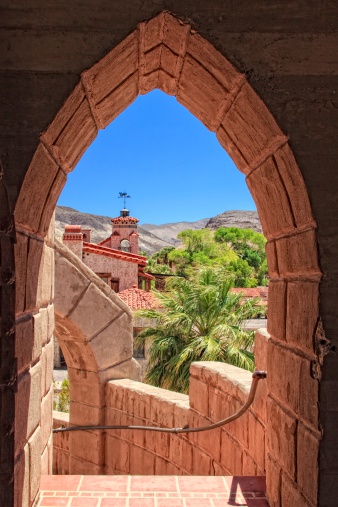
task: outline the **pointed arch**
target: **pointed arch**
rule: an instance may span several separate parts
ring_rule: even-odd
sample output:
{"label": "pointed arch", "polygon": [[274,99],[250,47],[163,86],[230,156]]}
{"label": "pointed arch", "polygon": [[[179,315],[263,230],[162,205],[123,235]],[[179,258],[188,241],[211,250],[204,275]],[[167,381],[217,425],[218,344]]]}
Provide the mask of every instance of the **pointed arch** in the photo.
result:
{"label": "pointed arch", "polygon": [[[38,307],[40,300],[32,301],[39,283],[41,249],[27,246],[28,241],[38,245],[46,235],[56,203],[67,178],[100,129],[104,128],[139,96],[157,88],[168,94],[172,95],[217,136],[219,142],[232,158],[239,170],[246,175],[246,180],[257,206],[264,233],[268,241],[266,246],[270,278],[268,330],[270,334],[267,362],[269,377],[267,480],[269,497],[279,486],[280,470],[301,489],[303,476],[297,476],[295,460],[297,441],[311,441],[311,453],[316,456],[320,438],[316,432],[318,424],[318,380],[312,367],[318,363],[313,342],[314,329],[318,320],[318,288],[321,276],[318,260],[314,222],[305,184],[286,137],[265,105],[252,88],[244,75],[238,72],[224,56],[189,26],[167,12],[163,12],[151,20],[139,24],[137,29],[90,69],[84,71],[79,82],[50,125],[41,135],[39,144],[26,174],[15,209],[16,228],[19,233],[17,251],[17,284],[21,287],[17,299],[18,309]],[[305,460],[309,475],[315,480],[317,461]],[[288,428],[288,442],[277,431],[282,425]],[[22,267],[26,252],[33,269]],[[283,447],[292,449],[282,456]],[[34,263],[32,259],[35,254],[39,259]]]}

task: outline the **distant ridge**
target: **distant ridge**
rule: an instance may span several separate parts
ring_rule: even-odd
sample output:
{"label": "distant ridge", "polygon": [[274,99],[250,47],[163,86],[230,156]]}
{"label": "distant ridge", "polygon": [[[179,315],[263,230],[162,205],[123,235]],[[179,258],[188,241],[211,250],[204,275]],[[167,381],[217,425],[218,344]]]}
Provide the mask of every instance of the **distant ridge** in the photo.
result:
{"label": "distant ridge", "polygon": [[[206,227],[212,229],[216,229],[220,227],[230,227],[251,228],[258,232],[262,232],[261,226],[257,212],[253,211],[227,211],[214,217],[201,219],[194,222],[187,222],[187,221],[168,223],[160,225],[150,224],[143,224],[138,226],[139,238],[139,249],[149,255],[151,255],[163,248],[167,246],[178,246],[180,242],[177,238],[177,234],[182,231],[188,229],[202,229]],[[103,216],[80,212],[70,207],[57,206],[55,220],[55,235],[59,240],[62,236],[65,225],[79,225],[92,230],[91,235],[91,241],[97,243],[111,235],[112,230],[111,217]]]}

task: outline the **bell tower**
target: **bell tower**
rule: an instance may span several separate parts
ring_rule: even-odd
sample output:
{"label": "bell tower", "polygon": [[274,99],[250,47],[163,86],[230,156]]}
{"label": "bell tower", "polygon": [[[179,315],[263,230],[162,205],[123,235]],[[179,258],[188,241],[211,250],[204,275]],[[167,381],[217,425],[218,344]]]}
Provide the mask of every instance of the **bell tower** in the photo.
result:
{"label": "bell tower", "polygon": [[130,216],[129,211],[126,207],[126,199],[131,197],[125,192],[120,192],[119,198],[124,198],[124,208],[120,212],[120,216],[116,217],[111,220],[113,225],[111,238],[110,247],[114,249],[132,253],[134,254],[138,254],[138,240],[139,236],[137,230],[138,219]]}

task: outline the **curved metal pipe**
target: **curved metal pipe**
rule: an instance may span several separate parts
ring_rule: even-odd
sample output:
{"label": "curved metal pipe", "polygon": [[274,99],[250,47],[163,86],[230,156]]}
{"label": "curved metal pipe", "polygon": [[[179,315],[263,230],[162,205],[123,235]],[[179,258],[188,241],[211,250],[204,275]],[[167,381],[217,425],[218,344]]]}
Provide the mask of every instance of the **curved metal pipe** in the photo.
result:
{"label": "curved metal pipe", "polygon": [[112,425],[104,426],[100,425],[94,426],[82,426],[64,427],[53,429],[53,433],[88,430],[115,430],[119,429],[128,430],[139,430],[154,431],[168,433],[176,433],[174,434],[185,433],[200,432],[214,429],[227,424],[237,419],[248,410],[254,400],[259,380],[267,378],[267,372],[260,370],[256,370],[253,374],[251,387],[247,401],[238,412],[227,418],[210,425],[201,427],[193,428],[186,427],[180,428],[164,428],[148,426],[136,426]]}

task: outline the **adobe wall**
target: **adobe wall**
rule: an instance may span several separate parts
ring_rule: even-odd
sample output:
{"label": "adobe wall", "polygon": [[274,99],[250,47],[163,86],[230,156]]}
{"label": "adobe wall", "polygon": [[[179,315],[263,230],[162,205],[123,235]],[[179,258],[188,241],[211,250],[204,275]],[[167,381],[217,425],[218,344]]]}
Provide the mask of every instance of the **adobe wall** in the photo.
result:
{"label": "adobe wall", "polygon": [[[265,434],[267,391],[266,381],[260,381],[254,403],[241,418],[221,428],[207,432],[177,435],[145,431],[117,430],[106,430],[105,435],[105,474],[168,475],[265,475]],[[237,412],[246,402],[253,377],[250,372],[223,363],[201,362],[192,364],[189,396],[158,388],[127,379],[109,381],[106,386],[106,406],[105,425],[129,425],[175,427],[195,427],[207,425],[225,418]],[[68,474],[70,469],[69,464],[70,453],[69,435],[75,435],[80,441],[85,433],[58,433],[54,435],[54,456],[53,467],[54,473]],[[264,361],[268,336],[265,332],[257,332],[257,353],[258,361]],[[69,425],[69,416],[54,412],[54,428]],[[95,473],[95,464],[88,460],[87,474]],[[72,473],[78,473],[73,467]]]}
{"label": "adobe wall", "polygon": [[119,291],[122,291],[126,289],[131,288],[134,284],[138,285],[138,264],[134,262],[128,262],[112,258],[105,257],[101,255],[97,255],[90,253],[84,252],[83,262],[93,271],[97,273],[110,273],[112,278],[119,278]]}

